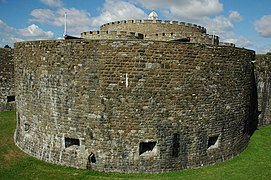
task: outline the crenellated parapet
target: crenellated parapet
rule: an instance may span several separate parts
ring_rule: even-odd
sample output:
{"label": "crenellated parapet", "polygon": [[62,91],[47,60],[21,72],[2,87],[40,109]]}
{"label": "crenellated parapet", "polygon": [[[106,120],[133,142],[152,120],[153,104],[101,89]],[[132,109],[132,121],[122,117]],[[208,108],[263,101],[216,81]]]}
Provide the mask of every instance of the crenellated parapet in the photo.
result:
{"label": "crenellated parapet", "polygon": [[94,31],[82,32],[81,35],[82,38],[91,39],[143,39],[143,34],[134,32],[120,31],[105,31],[101,30],[103,31]]}
{"label": "crenellated parapet", "polygon": [[158,32],[173,32],[182,31],[193,32],[206,33],[206,28],[199,26],[195,24],[188,23],[176,21],[172,21],[166,20],[165,21],[159,20],[124,20],[120,21],[117,21],[104,24],[99,28],[102,30],[124,30],[137,32],[141,32],[145,34],[150,34]]}
{"label": "crenellated parapet", "polygon": [[100,27],[100,31],[96,31],[82,32],[81,35],[82,38],[91,39],[138,39],[164,41],[170,41],[186,37],[190,37],[192,43],[211,44],[219,45],[219,37],[214,35],[210,35],[206,33],[206,28],[194,24],[176,21],[172,21],[166,20],[165,21],[159,20],[151,20],[125,20],[112,22],[104,24]]}
{"label": "crenellated parapet", "polygon": [[186,37],[190,37],[191,41],[190,42],[194,43],[209,44],[213,44],[218,45],[219,43],[219,37],[214,35],[204,34],[192,32],[169,32],[171,33],[159,32],[161,33],[146,34],[144,37],[145,40],[155,40],[166,41],[170,41]]}
{"label": "crenellated parapet", "polygon": [[234,43],[226,42],[219,42],[219,45],[222,46],[228,46],[235,47],[235,44]]}

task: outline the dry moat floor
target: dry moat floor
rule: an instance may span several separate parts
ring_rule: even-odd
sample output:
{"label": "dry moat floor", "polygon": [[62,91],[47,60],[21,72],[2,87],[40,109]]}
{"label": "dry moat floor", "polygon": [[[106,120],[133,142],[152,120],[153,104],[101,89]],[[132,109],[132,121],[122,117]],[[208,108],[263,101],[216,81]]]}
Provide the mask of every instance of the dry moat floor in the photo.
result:
{"label": "dry moat floor", "polygon": [[132,174],[110,173],[105,173],[86,170],[82,170],[54,165],[41,161],[27,155],[21,151],[14,145],[13,136],[16,125],[15,112],[0,112],[0,180],[47,179],[107,179],[157,179],[203,179],[271,179],[271,126],[260,128],[254,133],[246,150],[244,151],[238,156],[228,161],[211,166],[198,169],[178,171],[168,173],[150,174]]}

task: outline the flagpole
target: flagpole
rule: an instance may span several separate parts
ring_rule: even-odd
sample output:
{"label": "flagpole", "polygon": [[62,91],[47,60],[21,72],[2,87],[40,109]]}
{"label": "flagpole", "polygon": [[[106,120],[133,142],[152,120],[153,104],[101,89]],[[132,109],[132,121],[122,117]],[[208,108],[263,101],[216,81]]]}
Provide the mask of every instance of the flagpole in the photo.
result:
{"label": "flagpole", "polygon": [[64,31],[63,37],[67,35],[67,13],[65,11],[65,18]]}

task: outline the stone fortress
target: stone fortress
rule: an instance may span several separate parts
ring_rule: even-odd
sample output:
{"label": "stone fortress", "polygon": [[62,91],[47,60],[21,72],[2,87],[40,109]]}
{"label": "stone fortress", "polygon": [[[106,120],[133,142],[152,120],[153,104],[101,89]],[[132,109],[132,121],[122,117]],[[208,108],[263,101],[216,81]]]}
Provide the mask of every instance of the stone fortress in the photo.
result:
{"label": "stone fortress", "polygon": [[82,38],[91,39],[119,39],[130,40],[135,39],[161,41],[170,41],[186,37],[190,37],[192,43],[215,44],[217,45],[220,42],[218,36],[206,34],[206,28],[193,24],[189,23],[174,21],[170,21],[166,20],[165,23],[158,19],[158,15],[154,12],[152,12],[147,20],[126,20],[113,22],[104,24],[100,27],[100,31],[92,31],[80,33]]}
{"label": "stone fortress", "polygon": [[0,48],[0,111],[9,110],[15,110],[15,100],[14,81],[14,74],[13,49],[9,48]]}
{"label": "stone fortress", "polygon": [[[217,36],[206,35],[206,29],[200,26],[183,23],[157,20],[157,14],[151,13],[148,21],[132,20],[113,22],[101,26],[101,30],[81,33],[82,39],[45,41],[33,41],[16,43],[14,50],[15,84],[17,115],[17,128],[14,136],[16,145],[26,153],[48,162],[80,168],[86,168],[100,171],[119,172],[160,172],[205,166],[226,160],[238,154],[246,148],[250,137],[257,125],[258,114],[260,126],[270,124],[269,74],[271,65],[268,56],[257,56],[255,64],[255,51],[229,46],[221,45]],[[191,37],[191,41],[186,44],[177,40],[185,37]]]}

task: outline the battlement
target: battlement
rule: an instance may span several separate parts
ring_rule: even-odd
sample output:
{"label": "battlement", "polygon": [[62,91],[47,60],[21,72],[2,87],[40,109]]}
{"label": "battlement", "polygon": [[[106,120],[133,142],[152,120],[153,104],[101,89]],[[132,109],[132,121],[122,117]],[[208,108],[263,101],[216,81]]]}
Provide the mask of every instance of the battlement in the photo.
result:
{"label": "battlement", "polygon": [[214,35],[204,34],[199,33],[195,32],[158,32],[160,33],[146,34],[144,38],[146,40],[157,40],[166,41],[170,41],[186,37],[190,37],[191,39],[191,41],[189,42],[196,43],[213,44],[218,45],[219,43],[219,37]]}
{"label": "battlement", "polygon": [[219,43],[219,37],[217,36],[207,34],[203,34],[198,32],[166,32],[168,31],[149,34],[144,34],[135,32],[121,31],[105,31],[101,30],[103,31],[94,31],[82,32],[81,34],[81,38],[90,39],[138,39],[151,40],[166,41],[170,41],[186,37],[190,37],[192,43],[215,44],[216,45],[220,44]]}
{"label": "battlement", "polygon": [[222,46],[228,46],[235,47],[235,44],[234,43],[224,42],[219,42],[219,45]]}
{"label": "battlement", "polygon": [[82,32],[81,35],[82,38],[91,39],[143,39],[143,34],[134,32],[120,31],[105,31],[101,30],[103,31],[94,31]]}
{"label": "battlement", "polygon": [[186,37],[190,37],[192,43],[211,44],[219,45],[219,37],[217,36],[206,34],[206,28],[194,24],[176,21],[172,21],[166,20],[165,21],[159,20],[142,20],[136,19],[138,20],[126,20],[110,22],[102,25],[100,28],[100,31],[96,31],[82,32],[81,35],[82,38],[91,39],[138,39],[151,40],[166,41],[170,41]]}
{"label": "battlement", "polygon": [[[135,27],[139,28],[139,26],[143,26],[143,27],[147,25],[151,25],[155,28],[156,27],[157,29],[155,30],[161,31],[158,29],[176,29],[176,31],[179,31],[179,29],[190,29],[193,31],[197,32],[206,33],[206,28],[203,27],[195,24],[188,23],[176,21],[164,20],[166,21],[158,20],[140,20],[136,19],[138,20],[126,20],[110,22],[102,25],[100,28],[102,30],[116,29],[116,26],[121,27],[129,27],[130,25],[130,28]],[[146,27],[146,31],[148,31],[149,27],[150,26]],[[125,30],[129,30],[127,29],[122,29]],[[169,27],[164,27],[167,26]]]}

